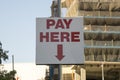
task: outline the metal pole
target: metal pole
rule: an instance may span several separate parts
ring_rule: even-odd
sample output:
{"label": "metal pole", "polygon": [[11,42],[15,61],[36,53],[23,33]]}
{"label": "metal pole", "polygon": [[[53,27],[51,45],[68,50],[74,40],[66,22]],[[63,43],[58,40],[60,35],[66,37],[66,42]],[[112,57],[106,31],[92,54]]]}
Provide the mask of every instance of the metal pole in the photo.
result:
{"label": "metal pole", "polygon": [[12,55],[12,69],[14,72],[14,55]]}
{"label": "metal pole", "polygon": [[[58,67],[58,80],[62,80],[62,65],[59,64]],[[61,0],[57,0],[58,2],[58,11],[57,9],[58,13],[58,17],[61,17]]]}
{"label": "metal pole", "polygon": [[[12,69],[14,72],[14,55],[12,55]],[[15,80],[14,77],[14,73],[13,76],[13,80]]]}
{"label": "metal pole", "polygon": [[62,65],[59,64],[58,67],[58,80],[62,80]]}
{"label": "metal pole", "polygon": [[101,67],[102,65],[102,80],[104,80],[104,64],[102,63]]}
{"label": "metal pole", "polygon": [[61,17],[61,0],[57,0],[58,2],[58,17]]}

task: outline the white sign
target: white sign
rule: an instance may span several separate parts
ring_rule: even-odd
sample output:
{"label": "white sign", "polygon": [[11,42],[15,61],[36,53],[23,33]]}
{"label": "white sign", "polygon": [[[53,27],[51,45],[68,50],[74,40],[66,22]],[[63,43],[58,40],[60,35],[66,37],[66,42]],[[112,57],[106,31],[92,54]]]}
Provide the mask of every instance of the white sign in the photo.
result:
{"label": "white sign", "polygon": [[37,18],[36,21],[36,64],[83,64],[84,62],[84,48],[83,31],[83,17],[79,17],[77,18]]}

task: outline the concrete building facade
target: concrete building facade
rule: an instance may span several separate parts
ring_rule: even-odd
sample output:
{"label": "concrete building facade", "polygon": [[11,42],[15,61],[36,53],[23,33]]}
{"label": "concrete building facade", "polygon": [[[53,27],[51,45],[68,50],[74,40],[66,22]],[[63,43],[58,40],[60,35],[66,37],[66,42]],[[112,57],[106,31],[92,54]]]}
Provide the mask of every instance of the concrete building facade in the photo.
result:
{"label": "concrete building facade", "polygon": [[[63,73],[62,79],[65,80],[120,80],[120,1],[118,0],[62,0],[61,3],[62,8],[66,8],[67,9],[66,13],[66,17],[75,17],[84,16],[84,44],[85,44],[84,48],[85,64],[83,65],[71,65],[64,67],[65,66],[64,64],[63,69],[65,68],[66,70],[71,67],[71,71],[72,70],[70,75],[67,74],[69,73]],[[52,12],[52,16],[55,16],[56,12],[57,12],[56,9],[55,10],[57,4],[53,3],[51,8]],[[69,78],[65,78],[66,75]]]}

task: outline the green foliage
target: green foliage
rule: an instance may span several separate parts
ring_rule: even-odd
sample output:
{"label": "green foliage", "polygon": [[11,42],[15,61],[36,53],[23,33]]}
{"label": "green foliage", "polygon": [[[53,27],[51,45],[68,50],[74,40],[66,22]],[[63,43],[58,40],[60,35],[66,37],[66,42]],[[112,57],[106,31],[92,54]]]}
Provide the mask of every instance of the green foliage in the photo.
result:
{"label": "green foliage", "polygon": [[[5,70],[0,70],[0,80],[15,80],[15,77],[14,79],[16,72],[15,70],[8,72]],[[8,54],[7,56],[8,51],[4,51],[2,48],[2,43],[0,41],[0,64],[2,64],[2,60],[5,61],[8,59]]]}
{"label": "green foliage", "polygon": [[2,60],[5,61],[8,59],[8,54],[7,56],[8,51],[4,51],[2,48],[2,43],[0,41],[0,64],[2,64]]}
{"label": "green foliage", "polygon": [[15,80],[15,77],[14,79],[16,72],[15,70],[13,71],[8,72],[5,70],[4,70],[0,72],[0,80]]}

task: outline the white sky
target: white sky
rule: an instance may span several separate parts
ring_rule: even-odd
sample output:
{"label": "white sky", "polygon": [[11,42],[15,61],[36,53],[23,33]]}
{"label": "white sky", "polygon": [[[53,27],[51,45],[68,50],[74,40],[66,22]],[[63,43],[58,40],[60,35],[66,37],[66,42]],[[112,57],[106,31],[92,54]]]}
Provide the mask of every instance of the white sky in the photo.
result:
{"label": "white sky", "polygon": [[1,41],[3,45],[3,49],[9,51],[8,56],[9,54],[9,60],[6,62],[11,62],[11,55],[14,54],[15,58],[15,62],[35,62],[35,43],[36,30],[35,32],[36,26],[36,21],[35,23],[36,17],[50,17],[51,15],[51,6],[52,0],[0,0],[0,41]]}
{"label": "white sky", "polygon": [[[17,72],[16,77],[19,77],[19,80],[40,80],[44,79],[45,75],[45,72],[47,68],[48,70],[48,66],[43,65],[39,66],[40,65],[37,66],[33,63],[15,63],[14,67]],[[3,69],[10,71],[12,70],[12,64],[5,64]]]}

